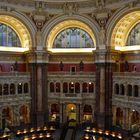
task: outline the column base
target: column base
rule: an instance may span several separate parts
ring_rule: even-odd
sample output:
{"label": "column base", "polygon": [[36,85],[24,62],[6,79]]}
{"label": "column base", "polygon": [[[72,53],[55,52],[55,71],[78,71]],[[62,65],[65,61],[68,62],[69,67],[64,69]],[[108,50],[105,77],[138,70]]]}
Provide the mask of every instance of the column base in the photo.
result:
{"label": "column base", "polygon": [[44,119],[44,112],[35,112],[37,113],[33,113],[31,118],[32,120],[31,121],[33,126],[43,126],[45,124]]}
{"label": "column base", "polygon": [[96,127],[103,129],[111,129],[112,127],[112,115],[107,115],[104,113],[99,113],[95,114],[95,121]]}
{"label": "column base", "polygon": [[44,112],[37,112],[36,114],[37,118],[36,122],[37,120],[37,126],[43,126],[44,124]]}

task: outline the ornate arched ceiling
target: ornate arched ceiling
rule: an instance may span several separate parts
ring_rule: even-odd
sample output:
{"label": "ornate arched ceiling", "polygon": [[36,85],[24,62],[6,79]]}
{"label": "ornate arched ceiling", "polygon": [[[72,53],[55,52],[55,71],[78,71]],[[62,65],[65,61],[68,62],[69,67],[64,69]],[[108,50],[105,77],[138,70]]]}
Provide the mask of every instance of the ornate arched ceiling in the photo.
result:
{"label": "ornate arched ceiling", "polygon": [[[115,47],[117,48],[122,47],[121,49],[122,51],[126,50],[130,50],[129,49],[128,45],[126,48],[125,45],[126,47],[126,43],[129,33],[134,26],[139,22],[140,22],[140,11],[135,11],[130,13],[129,13],[122,17],[117,23],[114,28],[113,33],[112,31],[111,42],[111,46]],[[137,48],[133,48],[134,50]]]}
{"label": "ornate arched ceiling", "polygon": [[[0,15],[0,22],[6,24],[12,28],[17,34],[20,39],[22,45],[21,52],[23,48],[23,52],[25,50],[27,50],[32,47],[32,43],[31,39],[30,34],[25,25],[17,19],[11,16],[5,15]],[[19,48],[14,48],[17,49]]]}
{"label": "ornate arched ceiling", "polygon": [[[53,44],[56,37],[62,30],[72,27],[77,27],[82,29],[88,33],[91,37],[96,47],[96,40],[93,32],[90,28],[89,26],[88,26],[84,23],[80,21],[76,20],[67,20],[62,22],[61,22],[58,24],[51,30],[47,39],[47,49],[52,52],[59,52],[59,50],[62,51],[62,48],[61,50],[59,49],[52,49]],[[85,52],[86,51],[88,52],[90,49],[90,52],[94,49],[96,48],[87,49],[88,48],[84,49],[74,49],[74,51],[81,52],[82,52],[82,50]],[[64,52],[69,52],[71,51],[67,49],[63,49]],[[71,50],[72,52],[72,49]]]}

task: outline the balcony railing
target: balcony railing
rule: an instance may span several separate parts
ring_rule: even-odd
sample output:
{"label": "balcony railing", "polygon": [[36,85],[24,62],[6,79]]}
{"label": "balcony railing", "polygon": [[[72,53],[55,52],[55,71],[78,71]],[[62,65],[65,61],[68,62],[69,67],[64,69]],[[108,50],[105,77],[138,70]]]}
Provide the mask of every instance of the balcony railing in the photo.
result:
{"label": "balcony railing", "polygon": [[140,78],[140,72],[115,72],[114,71],[113,76],[139,76]]}
{"label": "balcony railing", "polygon": [[12,102],[22,100],[26,101],[24,100],[31,100],[30,94],[28,93],[24,94],[26,93],[22,94],[18,94],[12,95],[2,95],[0,96],[0,100],[1,104],[3,102],[10,102],[8,101]]}
{"label": "balcony railing", "polygon": [[11,72],[0,72],[0,76],[11,76],[24,75],[30,75],[30,73],[28,72],[19,72],[13,71]]}
{"label": "balcony railing", "polygon": [[68,72],[62,71],[60,72],[48,72],[48,75],[95,75],[95,73],[93,72]]}
{"label": "balcony railing", "polygon": [[130,105],[136,106],[140,106],[140,97],[127,96],[121,95],[113,95],[112,99],[113,103],[117,104],[115,103],[119,104],[123,104],[126,105],[124,104],[129,105],[132,106]]}
{"label": "balcony railing", "polygon": [[91,99],[95,98],[95,94],[93,93],[49,93],[48,96],[50,98],[61,98],[59,97],[63,98],[67,98],[68,96],[68,98],[72,97],[73,99],[73,97],[77,98],[75,97],[80,98],[93,98]]}

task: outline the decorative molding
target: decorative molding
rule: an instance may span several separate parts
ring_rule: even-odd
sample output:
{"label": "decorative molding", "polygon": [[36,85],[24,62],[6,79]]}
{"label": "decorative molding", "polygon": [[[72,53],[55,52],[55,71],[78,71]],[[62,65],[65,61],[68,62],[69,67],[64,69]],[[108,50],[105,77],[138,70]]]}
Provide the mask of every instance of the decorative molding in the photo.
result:
{"label": "decorative molding", "polygon": [[70,16],[71,16],[76,13],[78,12],[78,4],[76,3],[64,3],[63,8],[64,13],[69,15]]}

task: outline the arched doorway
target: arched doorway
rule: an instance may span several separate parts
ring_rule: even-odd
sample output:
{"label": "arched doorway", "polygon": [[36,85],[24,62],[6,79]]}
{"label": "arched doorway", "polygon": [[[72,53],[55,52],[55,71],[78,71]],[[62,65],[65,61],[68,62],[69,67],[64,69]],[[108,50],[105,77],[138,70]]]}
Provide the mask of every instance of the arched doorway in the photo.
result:
{"label": "arched doorway", "polygon": [[85,105],[83,111],[83,121],[86,122],[91,122],[92,120],[92,109],[91,105]]}
{"label": "arched doorway", "polygon": [[123,112],[121,108],[117,108],[116,113],[116,125],[120,127],[122,127],[123,116]]}
{"label": "arched doorway", "polygon": [[74,104],[68,104],[66,107],[67,117],[67,121],[75,120],[76,122],[76,105]]}
{"label": "arched doorway", "polygon": [[131,114],[131,131],[133,132],[137,132],[139,127],[138,124],[139,126],[139,113],[135,110],[133,110]]}
{"label": "arched doorway", "polygon": [[12,113],[9,107],[5,108],[2,110],[2,127],[3,129],[12,125]]}
{"label": "arched doorway", "polygon": [[25,123],[25,124],[29,122],[29,110],[27,106],[26,105],[22,105],[24,106],[21,106],[19,110],[20,116],[20,121],[21,125],[23,123]]}
{"label": "arched doorway", "polygon": [[57,104],[52,104],[51,107],[51,121],[54,121],[59,122],[60,120],[59,107],[59,105]]}

